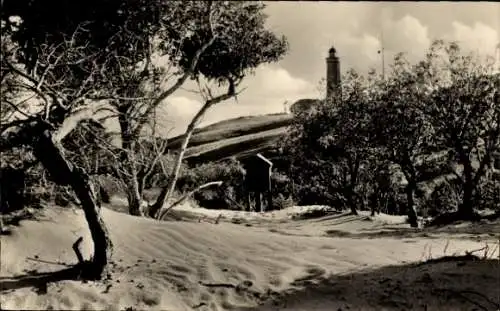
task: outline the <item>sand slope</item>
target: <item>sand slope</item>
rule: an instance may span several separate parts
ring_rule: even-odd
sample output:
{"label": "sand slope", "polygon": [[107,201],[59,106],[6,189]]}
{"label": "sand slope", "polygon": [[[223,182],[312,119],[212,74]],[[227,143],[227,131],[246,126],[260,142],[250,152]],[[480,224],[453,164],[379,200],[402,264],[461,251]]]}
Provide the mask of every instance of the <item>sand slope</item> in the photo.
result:
{"label": "sand slope", "polygon": [[[408,263],[484,247],[486,240],[494,246],[495,236],[486,231],[500,232],[499,224],[489,224],[485,232],[461,232],[448,235],[443,231],[428,235],[413,231],[403,235],[342,236],[339,232],[352,235],[357,232],[380,232],[383,228],[406,227],[397,218],[381,217],[368,222],[364,216],[327,216],[320,219],[294,221],[284,212],[235,225],[227,214],[217,225],[213,220],[165,222],[135,217],[103,208],[102,213],[110,229],[115,244],[112,280],[94,283],[66,280],[51,282],[50,278],[39,273],[60,270],[65,266],[39,261],[57,262],[70,264],[76,261],[71,246],[78,236],[84,236],[84,248],[87,258],[91,252],[91,243],[83,214],[78,210],[52,208],[44,210],[42,219],[24,221],[12,231],[12,236],[1,236],[1,309],[49,309],[122,310],[129,307],[140,310],[335,310],[357,310],[410,310],[427,305],[428,310],[447,310],[442,307],[447,306],[452,310],[471,310],[474,304],[463,298],[440,299],[444,294],[432,294],[428,278],[422,281],[426,273],[438,284],[452,284],[456,287],[480,290],[493,300],[499,287],[499,261],[469,262],[457,267],[457,263],[439,263],[429,266],[409,267]],[[389,293],[395,290],[401,291],[397,296]],[[483,298],[483,305],[490,303]],[[491,302],[488,308],[496,307]]]}

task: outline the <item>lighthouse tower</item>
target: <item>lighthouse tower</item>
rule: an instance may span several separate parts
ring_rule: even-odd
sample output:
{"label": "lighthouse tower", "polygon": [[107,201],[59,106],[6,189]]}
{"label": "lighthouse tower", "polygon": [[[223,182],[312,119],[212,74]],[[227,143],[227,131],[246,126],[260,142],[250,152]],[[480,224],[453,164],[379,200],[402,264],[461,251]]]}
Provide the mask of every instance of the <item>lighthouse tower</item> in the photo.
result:
{"label": "lighthouse tower", "polygon": [[326,58],[327,70],[326,78],[327,82],[327,98],[329,98],[335,94],[340,86],[341,79],[340,70],[340,64],[339,59],[336,54],[336,49],[332,46],[329,51],[329,56]]}

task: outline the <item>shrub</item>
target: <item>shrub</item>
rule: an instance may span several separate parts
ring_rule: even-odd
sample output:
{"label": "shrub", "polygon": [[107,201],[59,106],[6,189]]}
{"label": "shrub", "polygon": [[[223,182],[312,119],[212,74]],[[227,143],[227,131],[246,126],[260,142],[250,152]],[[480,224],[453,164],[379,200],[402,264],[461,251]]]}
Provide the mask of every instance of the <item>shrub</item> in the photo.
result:
{"label": "shrub", "polygon": [[460,202],[461,190],[461,186],[459,182],[445,182],[440,185],[436,187],[432,193],[426,198],[422,198],[422,214],[425,216],[429,216],[434,217],[441,214],[454,211],[457,209]]}
{"label": "shrub", "polygon": [[235,159],[230,159],[226,161],[206,163],[202,164],[190,169],[186,169],[179,178],[177,184],[178,191],[183,192],[190,191],[203,184],[214,181],[223,181],[222,185],[216,188],[210,188],[204,189],[196,193],[194,197],[200,206],[208,208],[239,209],[242,205],[242,198],[244,197],[243,180],[244,182],[245,171],[241,163]]}
{"label": "shrub", "polygon": [[494,178],[490,178],[482,181],[479,185],[477,203],[477,208],[480,210],[485,209],[496,210],[500,210],[500,178],[498,181]]}
{"label": "shrub", "polygon": [[[223,181],[222,186],[204,189],[194,194],[193,197],[200,206],[207,208],[241,210],[246,209],[247,202],[246,191],[244,188],[245,170],[240,162],[234,158],[229,160],[218,162],[205,163],[186,170],[181,174],[177,183],[177,190],[182,193],[189,191],[203,184],[213,181]],[[291,179],[285,174],[274,170],[271,176],[273,203],[273,209],[282,209],[294,205],[294,203]]]}
{"label": "shrub", "polygon": [[277,196],[273,196],[273,208],[279,210],[294,206],[296,205],[292,197],[291,196],[285,197],[283,194],[279,193],[278,192]]}

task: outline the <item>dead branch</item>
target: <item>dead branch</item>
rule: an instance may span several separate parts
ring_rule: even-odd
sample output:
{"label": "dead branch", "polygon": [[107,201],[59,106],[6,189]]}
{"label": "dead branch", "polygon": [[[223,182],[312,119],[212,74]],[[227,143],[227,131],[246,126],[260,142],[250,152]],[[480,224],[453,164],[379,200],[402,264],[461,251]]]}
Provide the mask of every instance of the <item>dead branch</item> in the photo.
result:
{"label": "dead branch", "polygon": [[486,246],[479,249],[472,250],[470,251],[466,251],[466,256],[469,256],[476,252],[479,252],[484,251],[488,252],[489,248],[489,247],[487,244]]}
{"label": "dead branch", "polygon": [[178,200],[171,205],[162,212],[161,213],[159,218],[160,220],[172,209],[182,203],[189,197],[193,195],[195,193],[201,190],[211,186],[218,186],[222,185],[223,181],[215,181],[207,183],[200,185],[200,186],[184,195]]}
{"label": "dead branch", "polygon": [[64,266],[71,267],[72,265],[64,263],[59,262],[55,262],[41,259],[28,257],[27,256],[26,260],[34,261],[44,263],[57,265],[61,265]]}
{"label": "dead branch", "polygon": [[[6,61],[6,63],[11,70],[18,75],[24,78],[33,84],[33,87],[30,87],[31,90],[37,93],[40,97],[45,99],[46,102],[45,95],[40,89],[35,87],[36,86],[40,84],[40,82],[21,70],[17,68],[12,64],[8,61]],[[59,101],[60,95],[59,93],[49,86],[45,84],[41,85],[49,94],[57,105],[63,107],[64,109],[64,105]]]}
{"label": "dead branch", "polygon": [[214,288],[214,287],[225,288],[236,288],[237,286],[233,284],[229,283],[211,283],[201,282],[200,280],[199,284],[205,286],[205,287],[209,287]]}
{"label": "dead branch", "polygon": [[75,242],[72,247],[72,248],[75,253],[77,257],[79,265],[80,264],[84,264],[84,260],[80,249],[80,246],[83,240],[83,237],[79,237]]}

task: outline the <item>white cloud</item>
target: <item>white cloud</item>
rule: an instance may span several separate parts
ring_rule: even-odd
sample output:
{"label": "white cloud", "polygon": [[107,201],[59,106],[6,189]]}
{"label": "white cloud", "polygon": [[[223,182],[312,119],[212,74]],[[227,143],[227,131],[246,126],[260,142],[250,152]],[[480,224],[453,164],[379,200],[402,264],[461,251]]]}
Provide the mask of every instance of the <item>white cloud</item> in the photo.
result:
{"label": "white cloud", "polygon": [[494,55],[496,46],[500,41],[500,34],[494,29],[480,22],[476,22],[472,27],[456,21],[452,21],[452,26],[453,30],[451,34],[446,37],[451,40],[458,41],[460,46],[467,51],[473,51],[477,52],[481,55]]}
{"label": "white cloud", "polygon": [[[315,85],[305,80],[293,76],[286,70],[280,67],[270,66],[263,65],[257,69],[255,75],[247,77],[242,84],[241,88],[247,88],[237,98],[222,102],[209,109],[203,118],[200,126],[230,118],[233,118],[246,115],[254,115],[283,112],[285,100],[291,103],[301,98],[317,98],[319,95]],[[160,122],[164,132],[171,130],[170,135],[176,135],[182,133],[186,128],[188,123],[201,107],[202,104],[201,99],[194,99],[190,93],[178,92],[172,97],[168,99],[162,104],[158,113]]]}
{"label": "white cloud", "polygon": [[202,106],[202,102],[183,96],[176,96],[174,95],[163,102],[159,107],[157,111],[157,117],[159,129],[162,134],[167,135],[168,133],[173,134],[179,134],[185,131],[189,122]]}
{"label": "white cloud", "polygon": [[343,59],[347,57],[352,58],[356,58],[362,61],[360,63],[367,65],[368,63],[372,63],[378,60],[377,52],[380,48],[380,43],[379,39],[374,36],[367,33],[361,34],[363,35],[355,36],[350,33],[343,33],[337,36],[335,47],[338,45],[337,50],[339,50],[339,57],[343,58]]}
{"label": "white cloud", "polygon": [[172,115],[179,117],[193,117],[196,113],[202,106],[201,102],[196,100],[181,96],[175,96],[166,100],[162,106],[162,110],[166,110]]}
{"label": "white cloud", "polygon": [[389,51],[389,54],[393,54],[401,52],[405,52],[409,60],[414,61],[423,57],[424,53],[429,47],[431,43],[431,39],[429,35],[428,27],[424,25],[416,18],[410,15],[406,15],[398,20],[386,20],[384,23],[384,48]]}
{"label": "white cloud", "polygon": [[247,84],[249,92],[254,93],[259,93],[268,97],[284,97],[307,93],[314,89],[313,85],[307,81],[293,76],[286,70],[279,67],[275,68],[270,66],[262,66],[257,69],[254,77],[249,77],[252,81]]}
{"label": "white cloud", "polygon": [[[335,32],[324,30],[321,34],[321,48],[325,56],[328,49],[333,44],[337,50],[340,58],[342,71],[344,72],[351,68],[365,74],[371,67],[381,71],[381,56],[377,53],[382,47],[382,34],[385,53],[386,66],[391,63],[394,55],[400,52],[405,52],[410,61],[414,61],[421,58],[431,42],[429,34],[428,28],[417,19],[411,15],[407,15],[395,20],[392,17],[391,10],[384,10],[382,17],[382,21],[379,27],[372,28],[358,29],[354,27],[339,29]],[[318,54],[316,57],[321,58]],[[320,65],[324,68],[324,64]]]}

